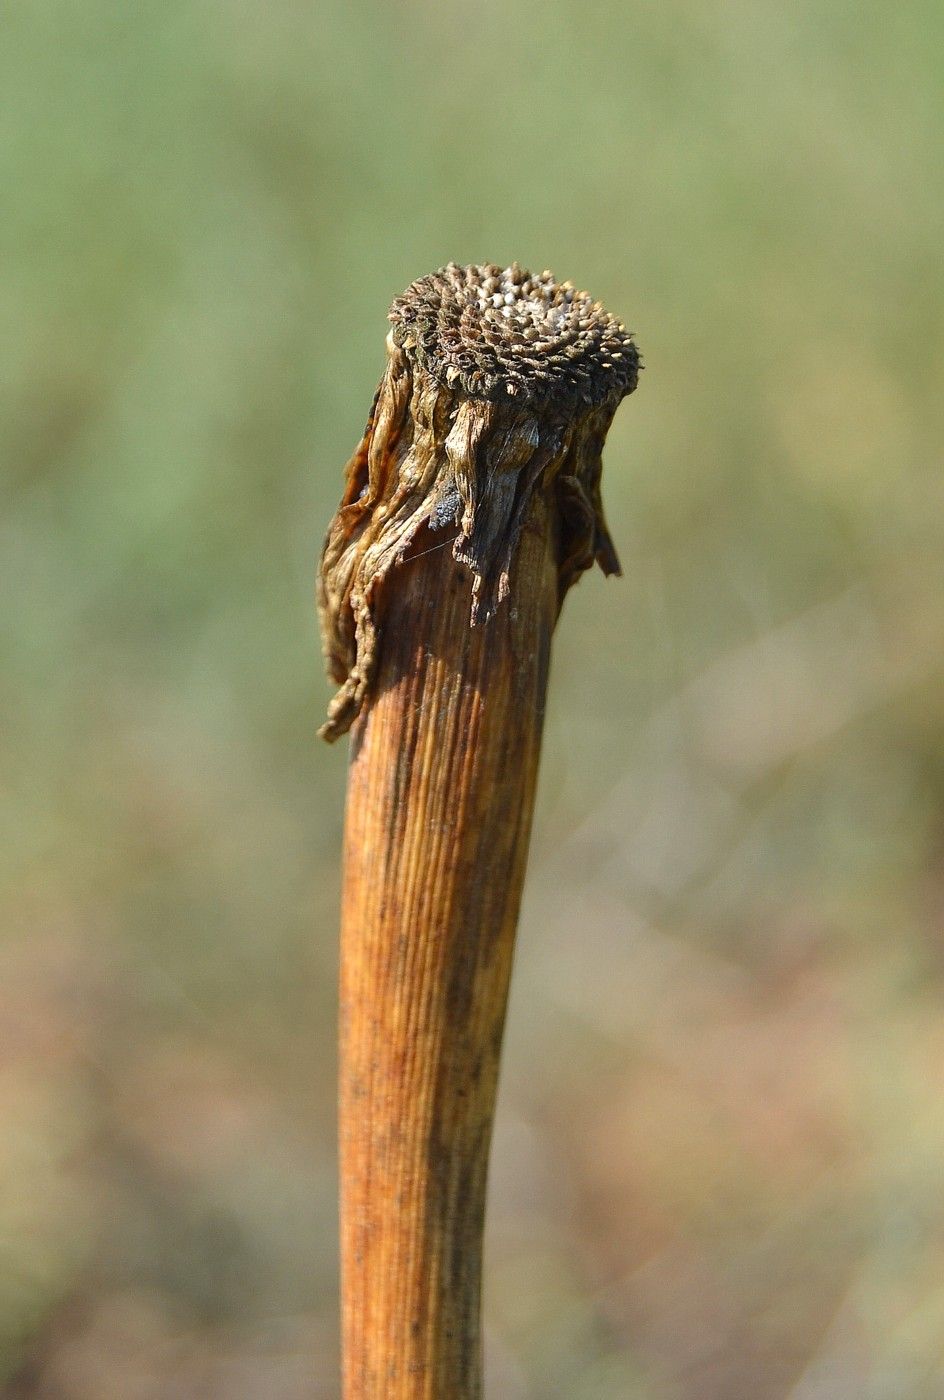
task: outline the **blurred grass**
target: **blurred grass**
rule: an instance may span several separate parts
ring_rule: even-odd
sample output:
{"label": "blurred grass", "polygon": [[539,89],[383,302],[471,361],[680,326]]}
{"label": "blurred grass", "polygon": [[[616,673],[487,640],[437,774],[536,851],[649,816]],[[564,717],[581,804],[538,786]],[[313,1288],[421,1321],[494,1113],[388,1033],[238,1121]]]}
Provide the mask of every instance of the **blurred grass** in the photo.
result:
{"label": "blurred grass", "polygon": [[448,261],[517,260],[584,284],[637,330],[648,368],[610,437],[604,495],[627,577],[610,587],[590,577],[569,600],[558,636],[541,800],[513,1000],[494,1172],[488,1286],[490,1393],[512,1400],[841,1400],[932,1400],[944,1393],[942,1149],[944,487],[942,483],[944,14],[936,3],[648,4],[319,4],[40,2],[4,10],[0,317],[5,503],[0,523],[4,941],[0,947],[0,1363],[10,1397],[336,1396],[333,1089],[335,934],[344,757],[312,743],[325,698],[311,600],[315,556],[381,367],[386,305],[410,280]]}

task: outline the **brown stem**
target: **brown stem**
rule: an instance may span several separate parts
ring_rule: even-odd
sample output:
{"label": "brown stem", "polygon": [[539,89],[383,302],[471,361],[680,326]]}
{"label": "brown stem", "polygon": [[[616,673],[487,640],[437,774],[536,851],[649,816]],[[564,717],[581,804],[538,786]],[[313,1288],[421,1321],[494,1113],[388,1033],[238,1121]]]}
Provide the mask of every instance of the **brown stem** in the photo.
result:
{"label": "brown stem", "polygon": [[486,1176],[505,1010],[536,783],[552,631],[565,589],[595,558],[610,572],[617,567],[599,501],[600,450],[615,407],[635,382],[636,350],[621,327],[573,289],[508,268],[451,269],[416,284],[394,306],[390,357],[363,442],[349,465],[347,491],[326,543],[320,595],[329,664],[341,688],[329,712],[328,739],[353,725],[345,836],[341,964],[340,1138],[344,1400],[474,1400],[482,1393],[479,1307]]}
{"label": "brown stem", "polygon": [[480,1394],[479,1300],[486,1172],[505,1008],[536,779],[551,633],[557,609],[557,571],[543,502],[524,533],[516,571],[522,606],[503,610],[487,629],[468,627],[469,572],[442,548],[403,567],[386,621],[385,644],[376,679],[378,696],[355,733],[348,795],[342,933],[341,1133],[342,1239],[346,1394],[350,1397],[471,1397]]}

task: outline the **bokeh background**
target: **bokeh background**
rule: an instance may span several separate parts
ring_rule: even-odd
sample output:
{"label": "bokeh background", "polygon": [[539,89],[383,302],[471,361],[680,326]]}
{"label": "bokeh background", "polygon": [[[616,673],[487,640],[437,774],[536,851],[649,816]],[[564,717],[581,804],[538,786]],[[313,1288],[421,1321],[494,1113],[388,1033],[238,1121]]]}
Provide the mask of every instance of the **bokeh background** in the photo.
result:
{"label": "bokeh background", "polygon": [[327,697],[312,606],[314,562],[382,366],[386,306],[407,283],[447,261],[518,261],[585,285],[636,330],[648,367],[609,440],[604,494],[626,577],[587,576],[568,600],[556,642],[551,707],[494,1151],[487,1276],[489,1396],[512,1400],[937,1400],[944,1395],[944,337],[944,11],[936,0],[744,0],[582,4],[575,0],[266,0],[39,0],[3,7],[0,343],[3,367],[2,655],[3,937],[0,947],[0,1389],[12,1400],[293,1400],[337,1396],[334,1078],[336,931],[345,753],[314,741]]}

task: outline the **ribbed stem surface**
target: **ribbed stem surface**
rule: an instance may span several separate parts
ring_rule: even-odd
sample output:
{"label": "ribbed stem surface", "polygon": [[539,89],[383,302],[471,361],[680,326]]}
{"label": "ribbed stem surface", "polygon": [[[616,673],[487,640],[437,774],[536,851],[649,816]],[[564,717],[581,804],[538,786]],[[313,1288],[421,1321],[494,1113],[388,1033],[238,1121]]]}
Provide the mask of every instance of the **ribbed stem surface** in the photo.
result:
{"label": "ribbed stem surface", "polygon": [[536,779],[551,639],[558,603],[555,521],[545,494],[535,495],[516,557],[509,602],[485,627],[469,628],[470,574],[429,531],[398,571],[382,614],[374,698],[354,727],[346,819],[341,964],[341,1075],[342,1297],[345,1400],[473,1400],[481,1394],[479,1308],[485,1188],[503,1026]]}

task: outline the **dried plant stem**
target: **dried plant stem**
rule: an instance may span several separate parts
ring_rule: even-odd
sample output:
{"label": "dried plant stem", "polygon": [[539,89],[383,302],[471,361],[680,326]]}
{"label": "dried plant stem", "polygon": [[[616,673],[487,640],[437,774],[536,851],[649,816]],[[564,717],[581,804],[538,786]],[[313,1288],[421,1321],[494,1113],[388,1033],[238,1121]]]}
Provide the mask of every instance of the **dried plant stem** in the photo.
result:
{"label": "dried plant stem", "polygon": [[341,1153],[345,1387],[347,1399],[473,1397],[480,1393],[479,1303],[486,1174],[505,1009],[536,781],[551,632],[557,612],[557,571],[549,512],[544,499],[536,501],[515,565],[516,609],[504,609],[485,630],[468,628],[469,572],[442,548],[403,566],[384,633],[389,639],[378,668],[376,700],[355,731],[347,808],[342,936]]}
{"label": "dried plant stem", "polygon": [[608,574],[619,570],[600,502],[601,448],[616,406],[635,385],[639,358],[628,332],[585,294],[520,268],[450,267],[414,284],[392,307],[388,361],[362,441],[349,464],[345,494],[326,541],[319,590],[326,654],[338,689],[322,732],[330,741],[352,730],[345,840],[342,926],[340,1103],[344,1400],[477,1400],[481,1393],[480,1290],[486,1177],[505,1010],[536,783],[552,633],[566,589],[596,560]]}

